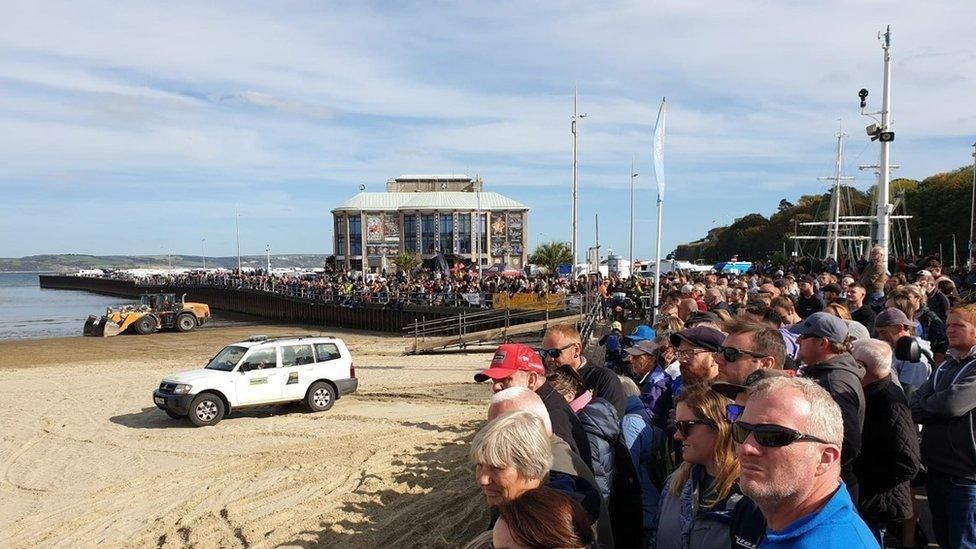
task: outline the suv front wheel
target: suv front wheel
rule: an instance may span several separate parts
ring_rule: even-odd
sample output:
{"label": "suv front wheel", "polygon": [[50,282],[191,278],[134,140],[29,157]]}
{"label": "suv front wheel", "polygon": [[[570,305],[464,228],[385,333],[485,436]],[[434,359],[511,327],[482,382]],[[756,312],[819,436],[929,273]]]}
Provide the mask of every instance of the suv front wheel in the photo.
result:
{"label": "suv front wheel", "polygon": [[193,400],[190,406],[188,416],[191,422],[197,426],[209,426],[214,425],[222,419],[225,413],[225,408],[223,403],[220,398],[213,394],[207,393],[200,395]]}
{"label": "suv front wheel", "polygon": [[323,382],[316,382],[311,385],[306,396],[306,404],[313,412],[317,412],[329,410],[333,405],[336,399],[336,392],[330,384]]}

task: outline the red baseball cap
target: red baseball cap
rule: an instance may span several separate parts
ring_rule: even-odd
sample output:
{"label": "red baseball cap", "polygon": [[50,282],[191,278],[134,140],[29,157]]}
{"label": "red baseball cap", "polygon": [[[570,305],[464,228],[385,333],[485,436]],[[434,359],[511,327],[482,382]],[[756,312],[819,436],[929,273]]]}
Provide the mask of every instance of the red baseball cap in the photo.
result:
{"label": "red baseball cap", "polygon": [[545,377],[545,368],[538,352],[530,346],[523,344],[502,344],[496,350],[489,368],[473,376],[476,382],[482,382],[489,379],[496,380],[506,379],[518,371],[533,372]]}

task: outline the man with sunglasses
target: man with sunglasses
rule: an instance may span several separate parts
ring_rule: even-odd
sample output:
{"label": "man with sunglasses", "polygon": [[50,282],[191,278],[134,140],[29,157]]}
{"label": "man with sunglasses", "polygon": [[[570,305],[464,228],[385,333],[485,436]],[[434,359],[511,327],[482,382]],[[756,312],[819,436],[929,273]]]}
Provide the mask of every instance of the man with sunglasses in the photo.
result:
{"label": "man with sunglasses", "polygon": [[741,491],[759,507],[767,523],[765,537],[758,545],[764,548],[809,547],[818,549],[841,548],[879,548],[878,544],[863,521],[857,514],[849,494],[841,480],[841,445],[843,437],[841,410],[828,393],[812,380],[781,376],[763,380],[749,388],[748,404],[733,425],[732,435],[741,467],[739,484]]}
{"label": "man with sunglasses", "polygon": [[714,356],[718,366],[718,373],[716,381],[742,385],[750,374],[761,369],[773,369],[782,370],[786,354],[785,345],[779,331],[771,328],[767,325],[738,318],[725,324],[726,336],[722,346]]}
{"label": "man with sunglasses", "polygon": [[790,331],[797,334],[800,348],[798,356],[803,365],[801,371],[802,376],[814,380],[828,392],[840,408],[843,421],[843,438],[841,464],[843,479],[854,501],[858,500],[858,484],[853,469],[853,462],[860,451],[866,404],[861,381],[865,374],[865,369],[857,363],[848,351],[847,344],[850,334],[849,327],[843,319],[824,312],[819,312],[811,315],[802,322],[791,326]]}
{"label": "man with sunglasses", "polygon": [[586,464],[592,468],[592,458],[588,438],[581,422],[564,398],[547,380],[545,368],[536,350],[524,344],[502,344],[496,350],[489,368],[475,375],[474,380],[480,383],[491,379],[493,393],[498,393],[511,387],[522,387],[535,392],[541,399],[547,409],[554,434],[566,442],[572,450],[578,454]]}
{"label": "man with sunglasses", "polygon": [[626,408],[626,396],[621,386],[619,378],[613,371],[606,367],[586,365],[586,359],[583,355],[583,347],[580,334],[573,324],[560,324],[549,328],[544,335],[540,352],[550,370],[563,365],[569,365],[579,372],[584,381],[584,389],[592,391],[593,397],[600,397],[610,402],[616,410],[619,418],[624,415]]}

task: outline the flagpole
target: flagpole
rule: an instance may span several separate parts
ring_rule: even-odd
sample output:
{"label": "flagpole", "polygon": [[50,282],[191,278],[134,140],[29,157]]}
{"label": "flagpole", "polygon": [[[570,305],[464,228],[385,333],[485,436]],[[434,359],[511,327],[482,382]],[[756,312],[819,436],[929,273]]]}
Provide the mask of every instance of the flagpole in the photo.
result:
{"label": "flagpole", "polygon": [[661,255],[661,250],[663,223],[663,200],[665,185],[663,165],[663,153],[666,118],[666,98],[662,100],[655,126],[654,137],[654,148],[653,153],[655,173],[658,188],[657,211],[657,230],[655,259],[656,261],[652,317],[652,326],[656,319],[660,301]]}

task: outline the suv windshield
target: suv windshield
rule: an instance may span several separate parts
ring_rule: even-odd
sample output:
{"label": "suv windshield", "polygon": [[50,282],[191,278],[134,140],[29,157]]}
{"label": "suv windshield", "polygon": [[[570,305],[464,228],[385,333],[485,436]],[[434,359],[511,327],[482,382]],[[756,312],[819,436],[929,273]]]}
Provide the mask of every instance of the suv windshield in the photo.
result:
{"label": "suv windshield", "polygon": [[224,371],[231,371],[237,364],[247,351],[247,347],[235,346],[228,346],[222,350],[207,364],[206,369],[212,369]]}

